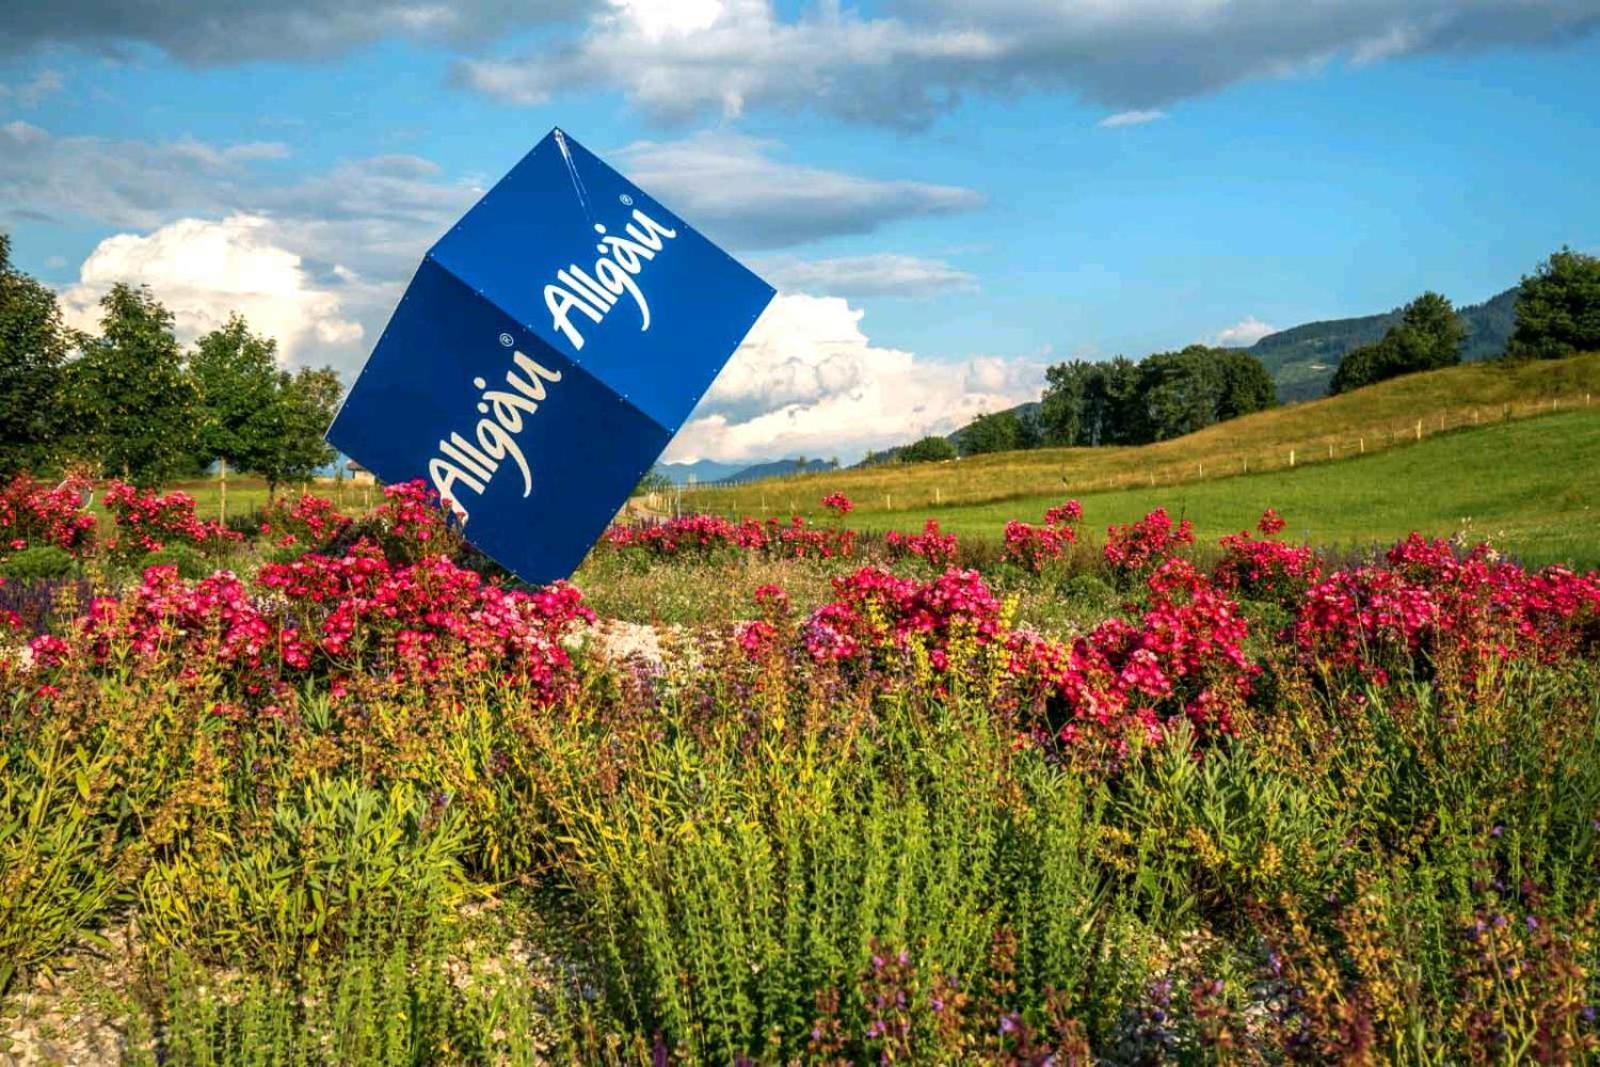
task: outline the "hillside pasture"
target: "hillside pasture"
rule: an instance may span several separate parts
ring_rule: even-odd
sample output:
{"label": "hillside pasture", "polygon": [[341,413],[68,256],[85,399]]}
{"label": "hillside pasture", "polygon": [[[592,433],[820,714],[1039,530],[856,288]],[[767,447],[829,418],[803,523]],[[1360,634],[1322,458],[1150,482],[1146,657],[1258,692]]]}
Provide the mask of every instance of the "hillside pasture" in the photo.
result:
{"label": "hillside pasture", "polygon": [[1170,487],[1289,468],[1292,454],[1295,468],[1414,446],[1437,434],[1590,407],[1600,390],[1600,353],[1561,361],[1469,365],[1404,377],[1338,397],[1282,407],[1222,423],[1184,437],[1141,447],[1050,449],[995,454],[924,465],[889,465],[683,492],[677,503],[681,509],[760,517],[816,514],[820,496],[842,491],[867,510],[910,522],[951,507],[1089,495],[1104,491]]}

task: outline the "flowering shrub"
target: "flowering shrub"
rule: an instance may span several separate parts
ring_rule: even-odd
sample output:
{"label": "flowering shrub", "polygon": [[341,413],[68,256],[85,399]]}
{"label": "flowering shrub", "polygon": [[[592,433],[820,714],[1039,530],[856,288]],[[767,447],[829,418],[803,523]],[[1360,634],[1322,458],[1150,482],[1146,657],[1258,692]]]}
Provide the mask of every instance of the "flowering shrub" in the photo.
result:
{"label": "flowering shrub", "polygon": [[312,551],[324,550],[349,528],[352,520],[339,512],[333,502],[325,498],[307,494],[292,502],[285,498],[272,501],[263,509],[260,533],[279,548],[297,547]]}
{"label": "flowering shrub", "polygon": [[613,549],[638,551],[656,557],[698,556],[709,557],[730,551],[766,549],[768,532],[758,521],[749,520],[736,524],[719,515],[693,514],[665,521],[610,526],[602,541]]}
{"label": "flowering shrub", "polygon": [[956,565],[960,553],[956,535],[941,533],[939,521],[931,518],[926,520],[922,533],[917,535],[904,534],[898,531],[889,531],[885,536],[885,547],[890,560],[898,560],[910,557],[921,559],[936,569],[945,569]]}
{"label": "flowering shrub", "polygon": [[858,534],[854,530],[809,526],[803,517],[794,515],[786,525],[773,518],[763,523],[749,518],[738,524],[718,515],[694,514],[659,522],[612,525],[601,540],[610,549],[626,553],[635,552],[659,558],[714,558],[731,553],[748,552],[773,558],[812,559],[848,558],[854,554]]}
{"label": "flowering shrub", "polygon": [[1165,508],[1158,508],[1133,524],[1109,526],[1103,553],[1106,564],[1122,579],[1129,580],[1147,573],[1167,557],[1194,543],[1193,524],[1186,518],[1175,526]]}
{"label": "flowering shrub", "polygon": [[982,645],[995,641],[1002,633],[1000,604],[976,571],[951,569],[929,583],[899,577],[881,568],[869,566],[832,581],[836,599],[819,607],[808,619],[802,631],[806,651],[818,662],[851,660],[869,663],[884,655],[904,650],[914,636],[926,646],[935,671],[947,668],[950,642],[962,636]]}
{"label": "flowering shrub", "polygon": [[361,519],[356,532],[372,540],[387,559],[397,562],[415,562],[430,555],[457,556],[464,544],[459,530],[441,503],[438,494],[420,478],[409,482],[385,486],[383,490],[385,501]]}
{"label": "flowering shrub", "polygon": [[112,481],[104,493],[103,501],[115,524],[116,536],[109,546],[113,553],[123,558],[131,558],[141,554],[161,551],[170,545],[178,544],[190,546],[212,556],[220,555],[233,545],[243,540],[242,535],[213,520],[202,520],[197,517],[195,499],[179,490],[158,496],[153,490],[137,488],[119,481]]}
{"label": "flowering shrub", "polygon": [[140,585],[125,597],[95,599],[79,625],[80,643],[45,634],[31,642],[33,662],[41,668],[54,668],[79,651],[100,666],[129,655],[149,669],[164,663],[183,680],[217,679],[230,706],[272,710],[294,697],[289,683],[311,676],[339,679],[357,674],[423,685],[444,679],[481,680],[517,687],[541,705],[552,701],[572,685],[572,660],[560,641],[576,622],[593,620],[576,588],[561,582],[534,592],[506,590],[438,555],[410,564],[392,565],[367,541],[339,559],[309,554],[294,562],[263,566],[253,588],[226,570],[192,583],[181,580],[173,566],[149,567]]}
{"label": "flowering shrub", "polygon": [[850,513],[855,508],[853,503],[844,493],[834,493],[821,498],[821,505],[835,512],[838,517],[842,518]]}
{"label": "flowering shrub", "polygon": [[1082,519],[1082,505],[1075,499],[1046,510],[1043,526],[1036,526],[1014,520],[1008,522],[1005,528],[1001,560],[1034,573],[1042,573],[1046,566],[1060,558],[1078,539],[1078,527]]}
{"label": "flowering shrub", "polygon": [[1459,558],[1447,542],[1413,534],[1390,550],[1383,565],[1340,570],[1309,589],[1294,624],[1294,642],[1309,664],[1324,670],[1350,670],[1383,684],[1394,670],[1432,672],[1449,667],[1470,683],[1492,661],[1532,659],[1548,663],[1574,656],[1593,655],[1600,646],[1600,576],[1551,567],[1531,574],[1514,563],[1498,559],[1483,545]]}
{"label": "flowering shrub", "polygon": [[95,517],[80,509],[81,494],[88,484],[72,478],[53,490],[25,474],[20,474],[0,488],[0,557],[30,547],[53,546],[81,557],[93,548]]}
{"label": "flowering shrub", "polygon": [[1213,573],[1213,579],[1220,586],[1247,598],[1290,604],[1299,601],[1309,586],[1320,578],[1321,568],[1310,546],[1293,546],[1274,540],[1286,525],[1273,509],[1268,509],[1256,526],[1263,539],[1253,538],[1248,531],[1222,537],[1220,542],[1224,552]]}
{"label": "flowering shrub", "polygon": [[257,584],[284,597],[288,622],[282,631],[294,640],[293,667],[325,670],[330,674],[391,673],[423,683],[448,675],[464,678],[487,677],[532,688],[541,704],[553,700],[570,681],[571,660],[559,641],[575,622],[594,619],[575,587],[560,582],[532,593],[505,590],[442,556],[426,557],[411,565],[390,565],[372,547],[360,543],[348,555],[337,559],[310,554],[292,563],[264,566]]}
{"label": "flowering shrub", "polygon": [[1025,632],[1014,633],[1008,643],[1010,672],[1019,680],[1057,696],[1063,707],[1057,737],[1069,745],[1087,744],[1120,757],[1132,732],[1141,733],[1147,741],[1158,742],[1172,719],[1186,716],[1202,739],[1234,733],[1234,715],[1252,693],[1252,680],[1261,669],[1243,650],[1248,627],[1237,605],[1182,559],[1169,559],[1149,578],[1151,604],[1136,622],[1114,617],[1065,646]]}

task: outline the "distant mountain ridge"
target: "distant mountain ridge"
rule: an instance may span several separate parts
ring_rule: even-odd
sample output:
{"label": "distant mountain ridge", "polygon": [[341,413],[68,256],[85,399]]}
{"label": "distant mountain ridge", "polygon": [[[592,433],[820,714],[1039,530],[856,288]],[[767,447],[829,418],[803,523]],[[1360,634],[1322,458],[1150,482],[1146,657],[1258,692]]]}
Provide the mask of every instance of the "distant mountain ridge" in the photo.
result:
{"label": "distant mountain ridge", "polygon": [[833,469],[830,461],[787,458],[748,465],[730,464],[705,459],[692,463],[666,463],[657,465],[655,470],[667,478],[672,484],[680,486],[691,484],[736,484],[763,478],[778,477],[801,473],[813,473]]}

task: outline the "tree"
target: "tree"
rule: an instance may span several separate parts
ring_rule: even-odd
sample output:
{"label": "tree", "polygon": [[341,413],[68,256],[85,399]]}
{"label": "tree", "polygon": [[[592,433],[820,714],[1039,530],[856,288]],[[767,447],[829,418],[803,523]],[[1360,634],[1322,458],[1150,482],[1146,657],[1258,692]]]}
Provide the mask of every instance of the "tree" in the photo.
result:
{"label": "tree", "polygon": [[1386,337],[1378,342],[1354,349],[1344,355],[1335,371],[1328,388],[1329,395],[1338,395],[1363,387],[1392,376],[1390,368],[1398,364],[1399,359],[1395,345]]}
{"label": "tree", "polygon": [[243,317],[234,314],[225,326],[199,338],[188,364],[200,392],[197,457],[202,465],[221,458],[236,470],[252,470],[264,463],[274,436],[274,407],[282,389],[281,373],[276,360],[276,341],[252,333]]}
{"label": "tree", "polygon": [[1047,387],[1042,398],[1039,418],[1042,440],[1051,445],[1080,446],[1132,443],[1135,436],[1134,428],[1140,421],[1137,411],[1139,376],[1139,366],[1125,357],[1119,356],[1108,362],[1075,361],[1046,368]]}
{"label": "tree", "polygon": [[653,466],[650,470],[644,474],[631,495],[636,496],[643,496],[655,493],[669,493],[673,488],[673,484],[668,476],[658,467]]}
{"label": "tree", "polygon": [[263,421],[260,450],[248,467],[267,481],[269,496],[275,496],[280,484],[308,479],[316,470],[332,462],[337,453],[324,441],[324,434],[331,423],[343,391],[338,374],[330,366],[319,369],[301,368],[297,373],[279,372],[276,395]]}
{"label": "tree", "polygon": [[912,463],[944,461],[957,458],[957,449],[947,438],[936,436],[928,436],[899,450],[898,458],[903,462]]}
{"label": "tree", "polygon": [[965,455],[973,455],[1015,450],[1018,446],[1022,431],[1017,415],[1012,410],[994,414],[980,416],[960,433],[959,440],[960,451]]}
{"label": "tree", "polygon": [[10,261],[10,239],[0,232],[0,476],[8,476],[22,470],[46,467],[54,458],[54,446],[66,427],[61,394],[70,339],[53,293],[31,277],[14,269]]}
{"label": "tree", "polygon": [[1216,355],[1221,381],[1215,411],[1215,421],[1221,422],[1273,407],[1277,404],[1276,383],[1262,361],[1249,353],[1235,349],[1212,349]]}
{"label": "tree", "polygon": [[1259,360],[1243,351],[1195,344],[1177,352],[1157,353],[1139,363],[1138,423],[1129,428],[1135,444],[1163,440],[1190,434],[1211,425],[1270,407],[1275,401],[1275,386],[1271,377]]}
{"label": "tree", "polygon": [[1523,277],[1516,305],[1516,325],[1508,346],[1508,355],[1521,358],[1560,358],[1577,353],[1600,350],[1600,258],[1579,253],[1564,247],[1539,265],[1534,275]]}
{"label": "tree", "polygon": [[1404,306],[1400,323],[1389,329],[1379,341],[1345,353],[1329,385],[1329,395],[1335,395],[1398,376],[1458,364],[1466,338],[1466,329],[1447,298],[1430,290]]}
{"label": "tree", "polygon": [[81,358],[67,365],[66,404],[75,419],[75,452],[109,472],[150,486],[192,467],[200,392],[186,369],[173,329],[173,316],[144,288],[117,283],[100,302],[103,309],[100,336],[85,340]]}
{"label": "tree", "polygon": [[1043,434],[1040,416],[1037,409],[1031,409],[1018,415],[1019,433],[1017,448],[1025,450],[1038,449],[1043,443]]}
{"label": "tree", "polygon": [[1429,370],[1458,364],[1467,331],[1448,298],[1429,290],[1403,308],[1401,324],[1392,331],[1398,334],[1397,341],[1402,347],[1402,361],[1413,370]]}

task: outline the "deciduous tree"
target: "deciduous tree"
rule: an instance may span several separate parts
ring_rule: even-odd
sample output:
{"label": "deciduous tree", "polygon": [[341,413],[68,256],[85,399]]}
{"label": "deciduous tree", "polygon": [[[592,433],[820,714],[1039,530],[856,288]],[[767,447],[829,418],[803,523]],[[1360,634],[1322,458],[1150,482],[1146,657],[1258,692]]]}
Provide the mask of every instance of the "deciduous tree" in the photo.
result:
{"label": "deciduous tree", "polygon": [[1559,358],[1582,352],[1600,351],[1600,259],[1564,248],[1539,265],[1534,274],[1523,278],[1516,306],[1516,326],[1509,343],[1508,355],[1527,358]]}
{"label": "deciduous tree", "polygon": [[173,315],[144,288],[116,283],[101,301],[103,312],[100,335],[84,341],[81,357],[67,366],[67,402],[76,423],[74,447],[78,454],[97,463],[105,472],[121,476],[143,486],[151,486],[192,468],[199,417],[199,390],[187,370],[173,330]]}
{"label": "deciduous tree", "polygon": [[9,236],[0,232],[0,476],[8,476],[24,469],[39,470],[52,464],[55,445],[66,429],[61,394],[65,363],[70,346],[70,332],[64,327],[54,294],[49,289],[11,265]]}

